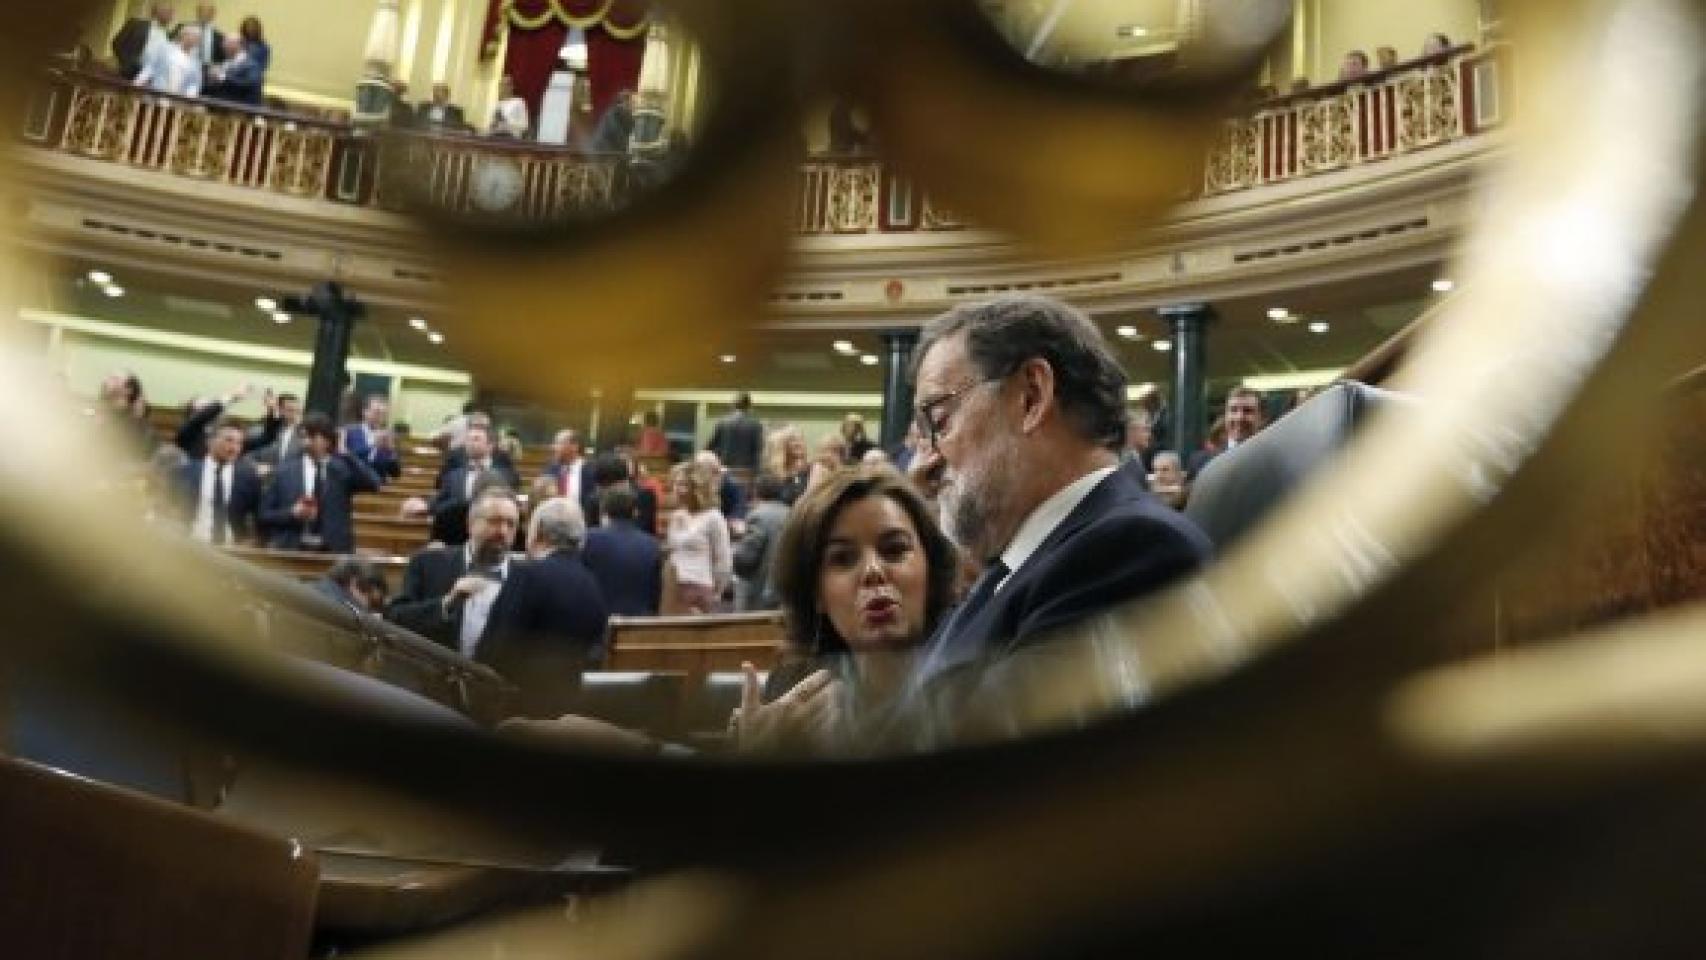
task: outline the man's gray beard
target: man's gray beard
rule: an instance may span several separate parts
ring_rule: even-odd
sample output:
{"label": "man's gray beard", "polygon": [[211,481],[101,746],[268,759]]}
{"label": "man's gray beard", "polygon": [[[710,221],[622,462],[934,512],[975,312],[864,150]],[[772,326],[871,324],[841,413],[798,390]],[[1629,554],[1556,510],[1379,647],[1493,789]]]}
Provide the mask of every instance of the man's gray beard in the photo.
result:
{"label": "man's gray beard", "polygon": [[497,544],[484,541],[480,541],[475,543],[474,552],[474,563],[479,566],[494,566],[500,564],[508,550],[508,544]]}
{"label": "man's gray beard", "polygon": [[981,489],[971,490],[968,484],[968,474],[955,471],[939,495],[942,520],[946,534],[955,544],[981,561],[997,552],[997,546],[991,541],[995,534],[994,523],[1008,497],[1009,477],[1006,471],[1018,468],[1010,454],[1012,443],[1003,440],[999,449],[990,451],[990,455],[984,459]]}

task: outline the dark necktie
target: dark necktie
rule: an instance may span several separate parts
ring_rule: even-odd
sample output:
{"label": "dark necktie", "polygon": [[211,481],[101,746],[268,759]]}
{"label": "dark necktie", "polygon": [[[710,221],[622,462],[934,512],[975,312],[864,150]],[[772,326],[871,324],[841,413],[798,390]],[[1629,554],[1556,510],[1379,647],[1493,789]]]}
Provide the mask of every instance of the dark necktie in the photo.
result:
{"label": "dark necktie", "polygon": [[994,595],[997,588],[1010,571],[1000,559],[996,558],[990,561],[966,598],[954,615],[948,632],[944,635],[952,641],[957,641],[957,634],[971,622]]}
{"label": "dark necktie", "polygon": [[229,513],[225,484],[227,464],[217,464],[215,472],[212,511],[212,523],[211,542],[216,545],[224,545],[227,541],[228,535]]}

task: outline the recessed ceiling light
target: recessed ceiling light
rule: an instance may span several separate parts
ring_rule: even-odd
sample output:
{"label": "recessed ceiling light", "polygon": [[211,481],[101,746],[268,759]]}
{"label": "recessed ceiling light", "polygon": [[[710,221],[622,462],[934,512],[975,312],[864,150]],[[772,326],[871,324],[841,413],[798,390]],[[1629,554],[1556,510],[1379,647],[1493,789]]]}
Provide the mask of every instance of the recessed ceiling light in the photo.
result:
{"label": "recessed ceiling light", "polygon": [[1431,285],[1433,291],[1437,293],[1449,293],[1454,289],[1455,285],[1454,281],[1445,278],[1441,278],[1433,281]]}
{"label": "recessed ceiling light", "polygon": [[87,273],[88,280],[98,285],[108,285],[112,283],[113,279],[112,275],[108,272],[97,270],[93,270]]}
{"label": "recessed ceiling light", "polygon": [[853,343],[846,340],[839,340],[834,342],[833,349],[837,352],[844,355],[851,355],[857,352],[857,349]]}
{"label": "recessed ceiling light", "polygon": [[738,359],[736,355],[732,354],[724,354],[719,358],[722,363],[729,364],[735,363]]}
{"label": "recessed ceiling light", "polygon": [[1330,331],[1330,324],[1323,321],[1315,321],[1308,325],[1309,331],[1314,334],[1324,334]]}
{"label": "recessed ceiling light", "polygon": [[1122,338],[1131,339],[1136,339],[1139,335],[1138,329],[1134,326],[1127,325],[1116,328],[1116,334]]}
{"label": "recessed ceiling light", "polygon": [[1170,340],[1157,340],[1152,343],[1152,348],[1159,352],[1167,352],[1171,350],[1173,345]]}
{"label": "recessed ceiling light", "polygon": [[409,325],[414,329],[418,331],[426,331],[428,326],[427,322],[424,318],[417,316],[409,319]]}
{"label": "recessed ceiling light", "polygon": [[115,284],[110,284],[103,289],[103,293],[110,298],[119,298],[124,296],[126,292],[124,288]]}
{"label": "recessed ceiling light", "polygon": [[287,324],[291,323],[293,318],[290,314],[283,312],[274,312],[272,316],[275,323],[280,324]]}
{"label": "recessed ceiling light", "polygon": [[273,298],[267,297],[257,297],[254,302],[256,307],[260,310],[266,312],[276,312],[278,309],[277,301]]}
{"label": "recessed ceiling light", "polygon": [[1287,319],[1292,315],[1287,307],[1272,307],[1267,312],[1267,316],[1272,320],[1278,321]]}
{"label": "recessed ceiling light", "polygon": [[436,332],[430,332],[428,336],[429,341],[435,345],[444,343],[445,339],[444,333]]}
{"label": "recessed ceiling light", "polygon": [[876,355],[870,354],[865,354],[860,357],[860,361],[863,365],[870,366],[878,365],[881,361]]}

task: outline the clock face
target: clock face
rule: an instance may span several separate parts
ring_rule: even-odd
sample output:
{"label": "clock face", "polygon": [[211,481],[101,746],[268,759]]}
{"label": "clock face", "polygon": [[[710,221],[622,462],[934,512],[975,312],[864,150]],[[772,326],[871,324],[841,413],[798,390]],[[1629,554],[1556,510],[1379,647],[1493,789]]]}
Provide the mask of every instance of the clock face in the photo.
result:
{"label": "clock face", "polygon": [[510,210],[521,197],[524,189],[523,175],[517,163],[507,158],[484,158],[478,164],[473,173],[471,185],[471,199],[476,207],[487,213],[500,213]]}

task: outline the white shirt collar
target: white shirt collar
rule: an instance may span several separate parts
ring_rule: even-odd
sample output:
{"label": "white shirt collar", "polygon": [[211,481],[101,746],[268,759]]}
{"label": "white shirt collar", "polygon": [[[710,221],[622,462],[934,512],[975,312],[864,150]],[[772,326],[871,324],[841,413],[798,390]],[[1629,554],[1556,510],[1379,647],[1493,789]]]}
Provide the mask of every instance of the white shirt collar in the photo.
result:
{"label": "white shirt collar", "polygon": [[1106,477],[1115,471],[1116,467],[1108,466],[1090,472],[1060,490],[1035,508],[1022,523],[1000,558],[1009,572],[996,588],[997,592],[1017,573],[1048,537]]}

